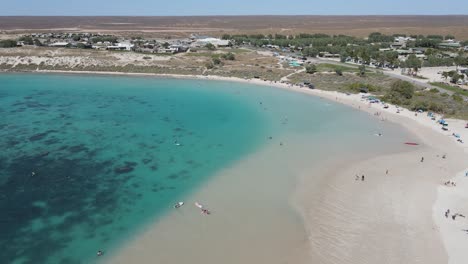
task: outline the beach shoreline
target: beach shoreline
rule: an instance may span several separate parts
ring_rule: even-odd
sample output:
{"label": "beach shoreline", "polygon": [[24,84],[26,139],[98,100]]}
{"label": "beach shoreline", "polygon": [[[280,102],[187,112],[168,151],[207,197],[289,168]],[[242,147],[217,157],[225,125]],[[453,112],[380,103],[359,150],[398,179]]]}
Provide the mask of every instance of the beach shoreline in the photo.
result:
{"label": "beach shoreline", "polygon": [[[442,131],[439,125],[424,114],[417,115],[406,109],[397,114],[397,108],[391,104],[386,110],[382,105],[370,104],[362,99],[360,95],[309,89],[284,83],[278,83],[256,79],[243,79],[232,77],[192,75],[67,71],[30,71],[26,73],[85,74],[193,79],[223,81],[232,81],[274,87],[319,97],[363,111],[375,116],[376,122],[389,121],[400,125],[418,138],[420,146],[405,152],[376,157],[323,172],[331,178],[318,193],[309,193],[312,183],[306,180],[307,171],[297,185],[297,190],[291,200],[294,207],[301,214],[308,234],[310,249],[310,258],[319,263],[375,263],[385,257],[389,263],[462,263],[468,256],[468,250],[463,249],[463,239],[467,235],[453,226],[461,228],[464,218],[447,222],[443,214],[444,209],[453,206],[457,213],[468,214],[468,208],[461,202],[466,200],[464,193],[468,193],[468,184],[461,183],[464,179],[462,173],[468,169],[468,146],[458,143],[450,134],[458,132],[465,141],[468,137],[468,130],[463,127],[465,120],[447,120],[450,124],[450,131]],[[365,188],[353,178],[357,173],[366,175]],[[458,186],[449,189],[442,184],[446,181],[456,181]],[[420,161],[421,157],[425,157],[424,163]],[[388,176],[384,170],[390,171]]]}

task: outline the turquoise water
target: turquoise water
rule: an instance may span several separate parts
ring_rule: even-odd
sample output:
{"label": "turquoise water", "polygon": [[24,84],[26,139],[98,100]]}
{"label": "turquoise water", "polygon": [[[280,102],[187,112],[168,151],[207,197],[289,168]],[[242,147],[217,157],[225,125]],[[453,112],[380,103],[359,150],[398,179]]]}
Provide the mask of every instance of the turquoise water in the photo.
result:
{"label": "turquoise water", "polygon": [[193,81],[137,78],[123,78],[17,74],[13,75],[0,75],[0,147],[0,208],[2,215],[0,226],[0,259],[11,263],[84,263],[94,258],[98,249],[108,250],[147,221],[156,218],[183,196],[204,182],[217,170],[234,161],[260,144],[263,126],[261,115],[249,104],[232,95],[232,89],[220,89],[220,83],[197,83]]}
{"label": "turquoise water", "polygon": [[[311,164],[319,166],[322,160],[336,159],[344,155],[388,151],[399,148],[405,135],[394,125],[384,122],[371,122],[367,114],[321,99],[279,89],[245,84],[211,81],[121,77],[17,74],[0,75],[0,146],[0,209],[2,213],[0,224],[0,261],[10,263],[93,263],[96,259],[96,251],[101,249],[108,253],[136,234],[147,224],[157,220],[176,202],[199,188],[220,170],[267,144],[278,144],[287,149],[289,142],[303,140]],[[373,135],[385,130],[385,140]],[[286,158],[284,164],[278,164],[278,171],[288,166]]]}

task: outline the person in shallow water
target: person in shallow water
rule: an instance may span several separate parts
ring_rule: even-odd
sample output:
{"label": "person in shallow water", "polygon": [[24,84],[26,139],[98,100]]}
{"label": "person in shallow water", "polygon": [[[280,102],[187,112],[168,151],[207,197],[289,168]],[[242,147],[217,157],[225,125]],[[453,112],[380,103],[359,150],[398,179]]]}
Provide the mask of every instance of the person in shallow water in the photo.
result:
{"label": "person in shallow water", "polygon": [[102,250],[98,250],[100,251],[97,251],[97,255],[98,257],[103,255],[104,254]]}

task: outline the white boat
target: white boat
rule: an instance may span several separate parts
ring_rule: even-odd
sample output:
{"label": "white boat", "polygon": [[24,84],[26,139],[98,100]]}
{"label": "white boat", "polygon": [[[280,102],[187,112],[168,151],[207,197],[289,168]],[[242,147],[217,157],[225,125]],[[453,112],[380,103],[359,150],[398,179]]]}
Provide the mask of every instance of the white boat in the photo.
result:
{"label": "white boat", "polygon": [[184,202],[179,202],[175,204],[174,207],[174,208],[178,208],[184,205]]}

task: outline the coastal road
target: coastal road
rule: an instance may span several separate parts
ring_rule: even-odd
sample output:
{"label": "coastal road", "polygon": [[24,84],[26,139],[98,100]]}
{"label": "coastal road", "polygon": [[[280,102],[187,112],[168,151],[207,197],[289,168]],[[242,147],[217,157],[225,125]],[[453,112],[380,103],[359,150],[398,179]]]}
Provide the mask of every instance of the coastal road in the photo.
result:
{"label": "coastal road", "polygon": [[383,70],[382,73],[388,76],[402,80],[407,81],[419,86],[430,89],[436,89],[440,91],[438,92],[444,92],[450,95],[452,95],[454,92],[438,87],[422,81],[420,81],[410,77],[397,74],[394,73],[388,70]]}

